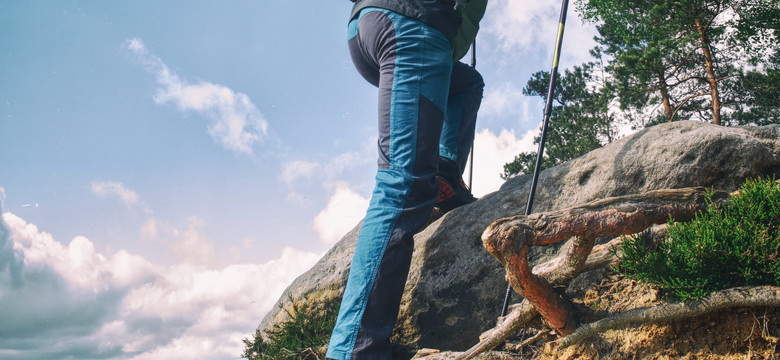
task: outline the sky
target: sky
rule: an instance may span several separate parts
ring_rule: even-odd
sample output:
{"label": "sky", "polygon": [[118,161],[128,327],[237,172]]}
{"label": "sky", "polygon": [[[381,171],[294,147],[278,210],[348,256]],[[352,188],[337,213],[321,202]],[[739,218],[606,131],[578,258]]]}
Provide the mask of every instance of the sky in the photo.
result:
{"label": "sky", "polygon": [[[0,262],[0,359],[238,359],[243,349],[242,339],[251,336],[262,318],[294,278],[303,273],[364,216],[376,168],[376,91],[353,68],[345,42],[350,1],[201,1],[0,1]],[[499,189],[502,166],[521,151],[534,151],[533,139],[543,115],[541,100],[521,94],[532,72],[550,69],[560,2],[491,0],[477,40],[477,67],[487,82],[475,140],[473,191],[477,197]],[[570,5],[561,61],[562,69],[589,60],[588,50],[594,46],[595,26],[582,23]]]}

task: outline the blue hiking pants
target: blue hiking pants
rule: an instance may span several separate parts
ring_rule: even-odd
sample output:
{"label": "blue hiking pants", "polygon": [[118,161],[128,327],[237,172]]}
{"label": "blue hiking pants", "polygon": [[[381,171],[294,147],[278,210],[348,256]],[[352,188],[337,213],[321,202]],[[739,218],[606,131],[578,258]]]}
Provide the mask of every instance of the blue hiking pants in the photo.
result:
{"label": "blue hiking pants", "polygon": [[451,44],[443,33],[423,23],[384,9],[366,7],[349,24],[349,48],[354,63],[361,76],[379,88],[378,147],[379,156],[376,183],[358,239],[336,325],[331,336],[327,357],[331,359],[391,359],[391,347],[389,339],[396,321],[413,251],[413,237],[427,220],[436,202],[438,192],[436,177],[439,155],[458,162],[462,173],[473,140],[476,117],[484,86],[480,75],[468,65],[452,61]]}

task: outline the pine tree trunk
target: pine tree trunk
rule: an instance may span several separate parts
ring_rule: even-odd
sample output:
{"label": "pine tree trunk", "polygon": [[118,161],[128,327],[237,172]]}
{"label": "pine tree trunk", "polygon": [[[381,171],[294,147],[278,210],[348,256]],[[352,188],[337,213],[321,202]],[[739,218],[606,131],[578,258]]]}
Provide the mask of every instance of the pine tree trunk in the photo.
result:
{"label": "pine tree trunk", "polygon": [[710,44],[706,37],[706,30],[700,19],[698,17],[694,20],[699,34],[705,60],[705,64],[712,102],[713,116],[712,123],[716,125],[722,125],[721,120],[721,110],[718,87],[718,82],[714,70],[714,62],[712,54],[710,50]]}
{"label": "pine tree trunk", "polygon": [[664,107],[664,113],[667,118],[667,122],[673,122],[673,117],[672,119],[674,113],[672,108],[670,102],[666,80],[663,73],[659,73],[659,78],[658,78],[660,86],[660,91],[662,99],[663,109]]}

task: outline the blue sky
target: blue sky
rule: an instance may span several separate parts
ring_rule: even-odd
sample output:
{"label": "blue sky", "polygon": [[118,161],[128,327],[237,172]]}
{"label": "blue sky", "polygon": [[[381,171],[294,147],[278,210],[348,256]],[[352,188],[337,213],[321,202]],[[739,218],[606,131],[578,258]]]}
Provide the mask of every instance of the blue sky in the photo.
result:
{"label": "blue sky", "polygon": [[[376,159],[376,91],[354,71],[346,46],[346,24],[350,1],[173,1],[62,1],[7,1],[0,3],[0,205],[0,329],[0,358],[37,359],[96,358],[121,359],[164,359],[184,356],[201,359],[239,358],[242,338],[249,336],[284,288],[362,218],[373,183]],[[532,72],[549,68],[560,3],[491,0],[478,41],[478,65],[487,83],[477,128],[474,192],[479,196],[499,188],[501,166],[520,151],[533,149],[531,140],[542,117],[540,100],[523,96],[521,90]],[[580,22],[570,7],[561,66],[568,67],[587,60],[594,30]]]}

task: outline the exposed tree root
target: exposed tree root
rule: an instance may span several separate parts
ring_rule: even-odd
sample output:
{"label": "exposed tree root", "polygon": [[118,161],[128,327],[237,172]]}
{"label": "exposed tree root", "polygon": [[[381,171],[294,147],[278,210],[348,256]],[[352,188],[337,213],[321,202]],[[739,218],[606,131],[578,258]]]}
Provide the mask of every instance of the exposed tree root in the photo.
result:
{"label": "exposed tree root", "polygon": [[[566,285],[575,277],[584,271],[607,267],[618,260],[610,250],[620,242],[619,237],[606,244],[594,247],[594,240],[598,237],[638,233],[655,224],[664,223],[670,218],[676,221],[689,221],[697,211],[707,208],[704,187],[652,191],[642,194],[604,199],[573,208],[547,213],[501,219],[490,225],[482,235],[484,247],[506,268],[508,281],[516,292],[525,298],[522,303],[513,305],[510,312],[496,328],[483,333],[478,344],[464,352],[426,353],[414,358],[430,360],[445,359],[466,360],[493,349],[502,343],[513,333],[529,322],[539,313],[560,335],[569,335],[557,341],[559,347],[569,346],[603,330],[624,326],[633,322],[662,322],[734,307],[780,306],[780,287],[737,288],[714,293],[700,301],[633,310],[589,324],[579,326],[578,316],[569,303],[555,292],[551,285]],[[571,239],[560,255],[530,270],[527,255],[529,245],[544,246]],[[724,192],[715,192],[711,199],[715,201],[725,201],[731,196]]]}
{"label": "exposed tree root", "polygon": [[[522,302],[511,306],[507,315],[499,323],[496,327],[483,333],[480,337],[480,342],[464,352],[430,353],[424,353],[414,359],[437,360],[449,359],[456,360],[469,360],[482,353],[492,350],[504,342],[512,334],[524,326],[540,313],[531,305],[529,301],[523,300]],[[572,251],[564,251],[564,255],[559,256],[545,263],[538,265],[534,268],[534,273],[544,277],[552,284],[565,284],[573,278],[572,269],[561,259]],[[579,271],[586,271],[608,267],[618,260],[610,250],[621,241],[618,237],[607,243],[594,247],[592,252]]]}
{"label": "exposed tree root", "polygon": [[761,286],[757,287],[742,287],[723,290],[712,293],[697,301],[684,302],[636,309],[631,310],[591,323],[582,325],[573,333],[556,341],[559,349],[574,345],[591,336],[604,331],[627,326],[633,323],[647,324],[652,323],[661,323],[693,317],[730,308],[749,307],[780,307],[780,287],[770,286]]}
{"label": "exposed tree root", "polygon": [[[579,318],[569,302],[556,293],[550,283],[552,276],[562,282],[567,282],[580,273],[591,251],[595,238],[599,237],[640,232],[655,224],[666,222],[670,218],[680,221],[690,220],[696,212],[707,207],[706,188],[686,188],[681,189],[649,191],[645,193],[604,199],[573,208],[528,216],[518,216],[497,220],[486,229],[482,236],[484,247],[505,267],[508,281],[514,290],[537,308],[545,321],[561,335],[569,335],[579,326]],[[565,255],[557,259],[558,263],[550,267],[541,267],[537,274],[531,271],[527,256],[530,246],[546,246],[566,240],[572,238]],[[711,199],[715,200],[728,199],[729,193],[715,192]]]}
{"label": "exposed tree root", "polygon": [[[538,310],[531,305],[529,301],[523,300],[522,302],[510,306],[507,316],[499,320],[499,324],[494,328],[483,333],[480,337],[480,342],[464,352],[439,352],[435,350],[427,349],[418,353],[414,359],[435,360],[469,360],[482,353],[492,350],[504,342],[512,334],[524,326],[539,314]],[[561,259],[573,251],[568,249],[561,255],[545,263],[538,265],[534,268],[534,273],[544,277],[552,284],[565,284],[574,277],[572,273],[574,269]],[[579,270],[584,271],[607,267],[615,263],[617,259],[610,250],[621,241],[618,237],[608,243],[593,247],[593,251]]]}

